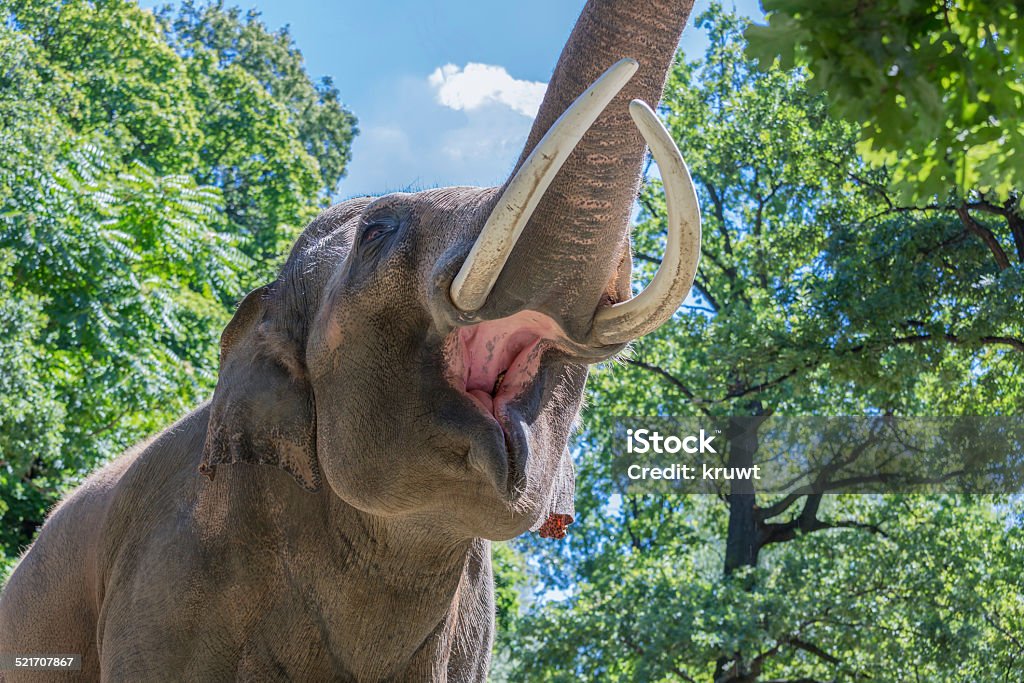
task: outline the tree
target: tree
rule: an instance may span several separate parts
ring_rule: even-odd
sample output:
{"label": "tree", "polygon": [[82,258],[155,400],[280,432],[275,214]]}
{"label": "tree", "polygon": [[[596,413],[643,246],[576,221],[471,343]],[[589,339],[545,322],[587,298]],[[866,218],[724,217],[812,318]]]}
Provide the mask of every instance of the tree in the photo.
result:
{"label": "tree", "polygon": [[75,0],[67,2],[37,0],[11,3],[9,13],[14,24],[40,48],[39,76],[51,84],[58,115],[78,134],[111,138],[123,162],[141,161],[159,174],[190,174],[198,183],[220,188],[231,231],[245,238],[240,247],[264,267],[252,282],[269,277],[300,228],[328,201],[346,171],[352,138],[356,133],[355,118],[341,105],[338,93],[328,81],[312,82],[303,67],[302,58],[285,30],[271,34],[253,11],[244,16],[220,3],[208,5],[184,4],[176,17],[166,7],[157,18],[129,0]]}
{"label": "tree", "polygon": [[[1012,526],[992,506],[952,497],[896,496],[877,501],[853,496],[837,499],[831,514],[856,515],[885,529],[885,537],[848,532],[810,534],[772,548],[770,561],[730,579],[721,578],[722,539],[727,525],[724,506],[704,495],[624,501],[624,509],[587,512],[599,535],[578,566],[582,577],[567,599],[552,600],[534,608],[521,620],[510,652],[518,655],[513,680],[767,681],[916,680],[937,683],[1019,679],[1022,669],[1019,633],[1024,621],[1021,605],[1020,553],[1024,548],[1019,522]],[[716,666],[723,653],[743,653],[744,679]]]}
{"label": "tree", "polygon": [[[216,5],[203,11],[217,27],[193,39],[186,19],[177,35],[168,16],[161,21],[126,0],[0,1],[0,284],[0,372],[0,565],[9,563],[32,538],[49,508],[88,471],[169,422],[209,394],[216,379],[218,336],[245,290],[271,277],[296,231],[333,192],[347,162],[354,121],[333,90],[312,83],[301,67],[301,57],[285,34],[270,34],[251,14],[243,26],[237,12]],[[234,34],[243,31],[252,48],[248,65],[218,58]],[[317,121],[328,129],[303,135]]]}
{"label": "tree", "polygon": [[315,83],[306,75],[301,54],[295,46],[286,27],[272,33],[260,20],[258,11],[250,10],[243,15],[237,7],[226,7],[222,0],[202,5],[186,0],[174,16],[170,7],[165,7],[158,15],[172,43],[181,55],[194,55],[196,50],[210,50],[215,56],[222,69],[236,65],[256,80],[287,112],[287,117],[307,153],[316,160],[319,168],[321,189],[327,197],[334,193],[345,174],[351,157],[351,140],[357,132],[355,118],[342,104],[330,78],[325,76]]}
{"label": "tree", "polygon": [[[228,217],[240,233],[252,237],[246,253],[272,264],[286,252],[300,228],[313,218],[336,191],[350,160],[351,142],[357,131],[355,117],[340,103],[339,94],[328,77],[314,83],[305,72],[302,57],[285,28],[271,33],[253,10],[243,14],[219,1],[202,6],[187,0],[174,16],[168,6],[158,16],[169,41],[187,61],[190,86],[199,112],[204,138],[194,175],[200,182],[222,188]],[[292,229],[281,232],[282,224]]]}
{"label": "tree", "polygon": [[[892,178],[906,200],[928,200],[932,195],[965,197],[972,189],[983,193],[990,202],[1002,203],[1013,190],[1024,186],[1024,125],[1017,114],[1024,105],[1024,25],[1020,4],[924,0],[885,0],[881,2],[814,3],[803,0],[766,0],[769,25],[749,27],[750,54],[766,65],[778,56],[784,69],[803,62],[813,75],[809,85],[827,93],[834,115],[859,125],[865,159],[892,169]],[[1019,217],[1019,192],[1014,192],[1013,208]]]}
{"label": "tree", "polygon": [[[678,60],[663,99],[665,117],[692,170],[704,210],[704,238],[695,296],[671,323],[638,343],[621,368],[594,373],[578,492],[579,519],[567,545],[523,544],[539,558],[531,567],[544,589],[570,595],[532,609],[518,626],[515,647],[522,680],[558,680],[579,677],[621,680],[809,681],[863,678],[898,681],[913,671],[923,680],[1015,679],[1021,673],[1020,649],[1011,636],[1020,616],[1021,581],[1011,578],[999,592],[965,600],[977,576],[968,571],[992,551],[992,572],[1015,577],[1021,523],[992,499],[820,495],[772,496],[753,490],[724,492],[724,497],[624,494],[610,472],[616,424],[631,415],[679,415],[755,423],[771,415],[920,414],[936,404],[969,412],[1018,413],[1024,401],[1018,380],[995,380],[1019,369],[1019,319],[1011,314],[1020,290],[985,287],[1001,273],[983,244],[960,235],[959,221],[907,212],[890,213],[877,187],[887,185],[885,173],[868,169],[855,152],[856,128],[828,116],[825,98],[807,89],[805,73],[773,67],[760,71],[743,57],[742,23],[715,10],[697,20],[710,33],[709,53],[695,65]],[[664,236],[664,209],[656,183],[643,192],[635,253],[642,279],[651,276]],[[728,465],[751,465],[760,457],[757,429],[738,437],[726,432]],[[949,386],[964,388],[978,403],[941,399]],[[959,645],[968,636],[988,645],[976,652]],[[1014,529],[1009,546],[1002,546],[1006,528]]]}
{"label": "tree", "polygon": [[1014,3],[938,2],[931,0],[889,0],[878,3],[815,3],[789,0],[765,3],[770,25],[748,27],[749,53],[764,66],[779,58],[782,65],[805,64],[811,74],[810,87],[826,93],[833,114],[860,127],[860,151],[866,160],[889,171],[888,182],[874,187],[892,212],[920,211],[956,217],[964,229],[988,248],[1000,270],[1019,269],[1024,265],[1024,210],[1021,205],[1021,189],[1024,185],[1024,125],[1017,114],[1024,105],[1024,36],[1020,6]]}

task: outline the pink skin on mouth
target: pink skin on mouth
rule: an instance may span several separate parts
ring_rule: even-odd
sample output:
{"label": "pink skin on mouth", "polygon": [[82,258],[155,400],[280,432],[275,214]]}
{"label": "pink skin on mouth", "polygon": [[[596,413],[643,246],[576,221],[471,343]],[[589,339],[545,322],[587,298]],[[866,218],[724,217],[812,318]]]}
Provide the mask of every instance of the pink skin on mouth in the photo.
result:
{"label": "pink skin on mouth", "polygon": [[551,343],[563,336],[557,324],[547,316],[533,311],[522,311],[512,316],[461,328],[451,335],[446,345],[446,355],[449,365],[449,379],[457,389],[466,393],[486,412],[497,419],[506,405],[520,395],[536,375],[543,352]]}

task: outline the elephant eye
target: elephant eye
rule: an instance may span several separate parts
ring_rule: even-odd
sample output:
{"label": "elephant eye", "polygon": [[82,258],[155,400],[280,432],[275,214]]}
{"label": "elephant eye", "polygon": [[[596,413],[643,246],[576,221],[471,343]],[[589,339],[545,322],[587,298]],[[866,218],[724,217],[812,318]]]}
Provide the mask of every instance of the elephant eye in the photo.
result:
{"label": "elephant eye", "polygon": [[394,232],[396,228],[396,224],[389,222],[375,222],[366,226],[361,237],[361,244],[366,245],[375,242],[384,237]]}

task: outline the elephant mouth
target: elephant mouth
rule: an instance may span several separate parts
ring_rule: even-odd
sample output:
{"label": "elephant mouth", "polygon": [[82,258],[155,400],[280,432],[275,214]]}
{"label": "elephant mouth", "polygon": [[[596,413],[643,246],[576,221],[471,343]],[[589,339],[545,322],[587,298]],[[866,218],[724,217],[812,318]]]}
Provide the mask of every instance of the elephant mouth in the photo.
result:
{"label": "elephant mouth", "polygon": [[514,315],[459,328],[448,337],[445,352],[448,382],[478,409],[500,431],[503,438],[496,445],[501,452],[488,457],[500,456],[503,462],[484,467],[489,470],[497,466],[496,471],[488,473],[496,477],[494,486],[512,496],[524,478],[528,455],[526,428],[529,399],[527,395],[542,374],[541,362],[545,351],[560,344],[565,338],[559,326],[548,316],[532,311],[522,311]]}
{"label": "elephant mouth", "polygon": [[467,395],[484,412],[502,425],[509,405],[525,392],[538,375],[543,352],[565,337],[558,326],[549,316],[532,311],[522,311],[512,316],[460,328],[449,338],[447,354],[449,379],[457,390]]}

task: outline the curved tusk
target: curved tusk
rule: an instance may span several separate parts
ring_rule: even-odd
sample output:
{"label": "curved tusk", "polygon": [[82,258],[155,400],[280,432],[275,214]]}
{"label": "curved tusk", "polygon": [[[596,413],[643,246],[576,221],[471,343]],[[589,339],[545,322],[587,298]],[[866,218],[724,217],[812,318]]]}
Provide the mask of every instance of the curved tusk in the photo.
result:
{"label": "curved tusk", "polygon": [[552,125],[508,184],[485,224],[449,290],[456,308],[466,312],[475,311],[482,307],[499,276],[515,244],[545,192],[572,151],[609,103],[636,72],[639,63],[627,57],[614,64],[572,103]]}
{"label": "curved tusk", "polygon": [[629,106],[631,116],[649,146],[660,171],[666,197],[668,227],[666,253],[654,278],[644,290],[630,300],[600,309],[595,314],[592,334],[598,343],[607,345],[624,343],[653,331],[673,316],[690,291],[700,257],[701,232],[699,203],[689,172],[673,139],[657,116],[647,104],[634,99]]}

